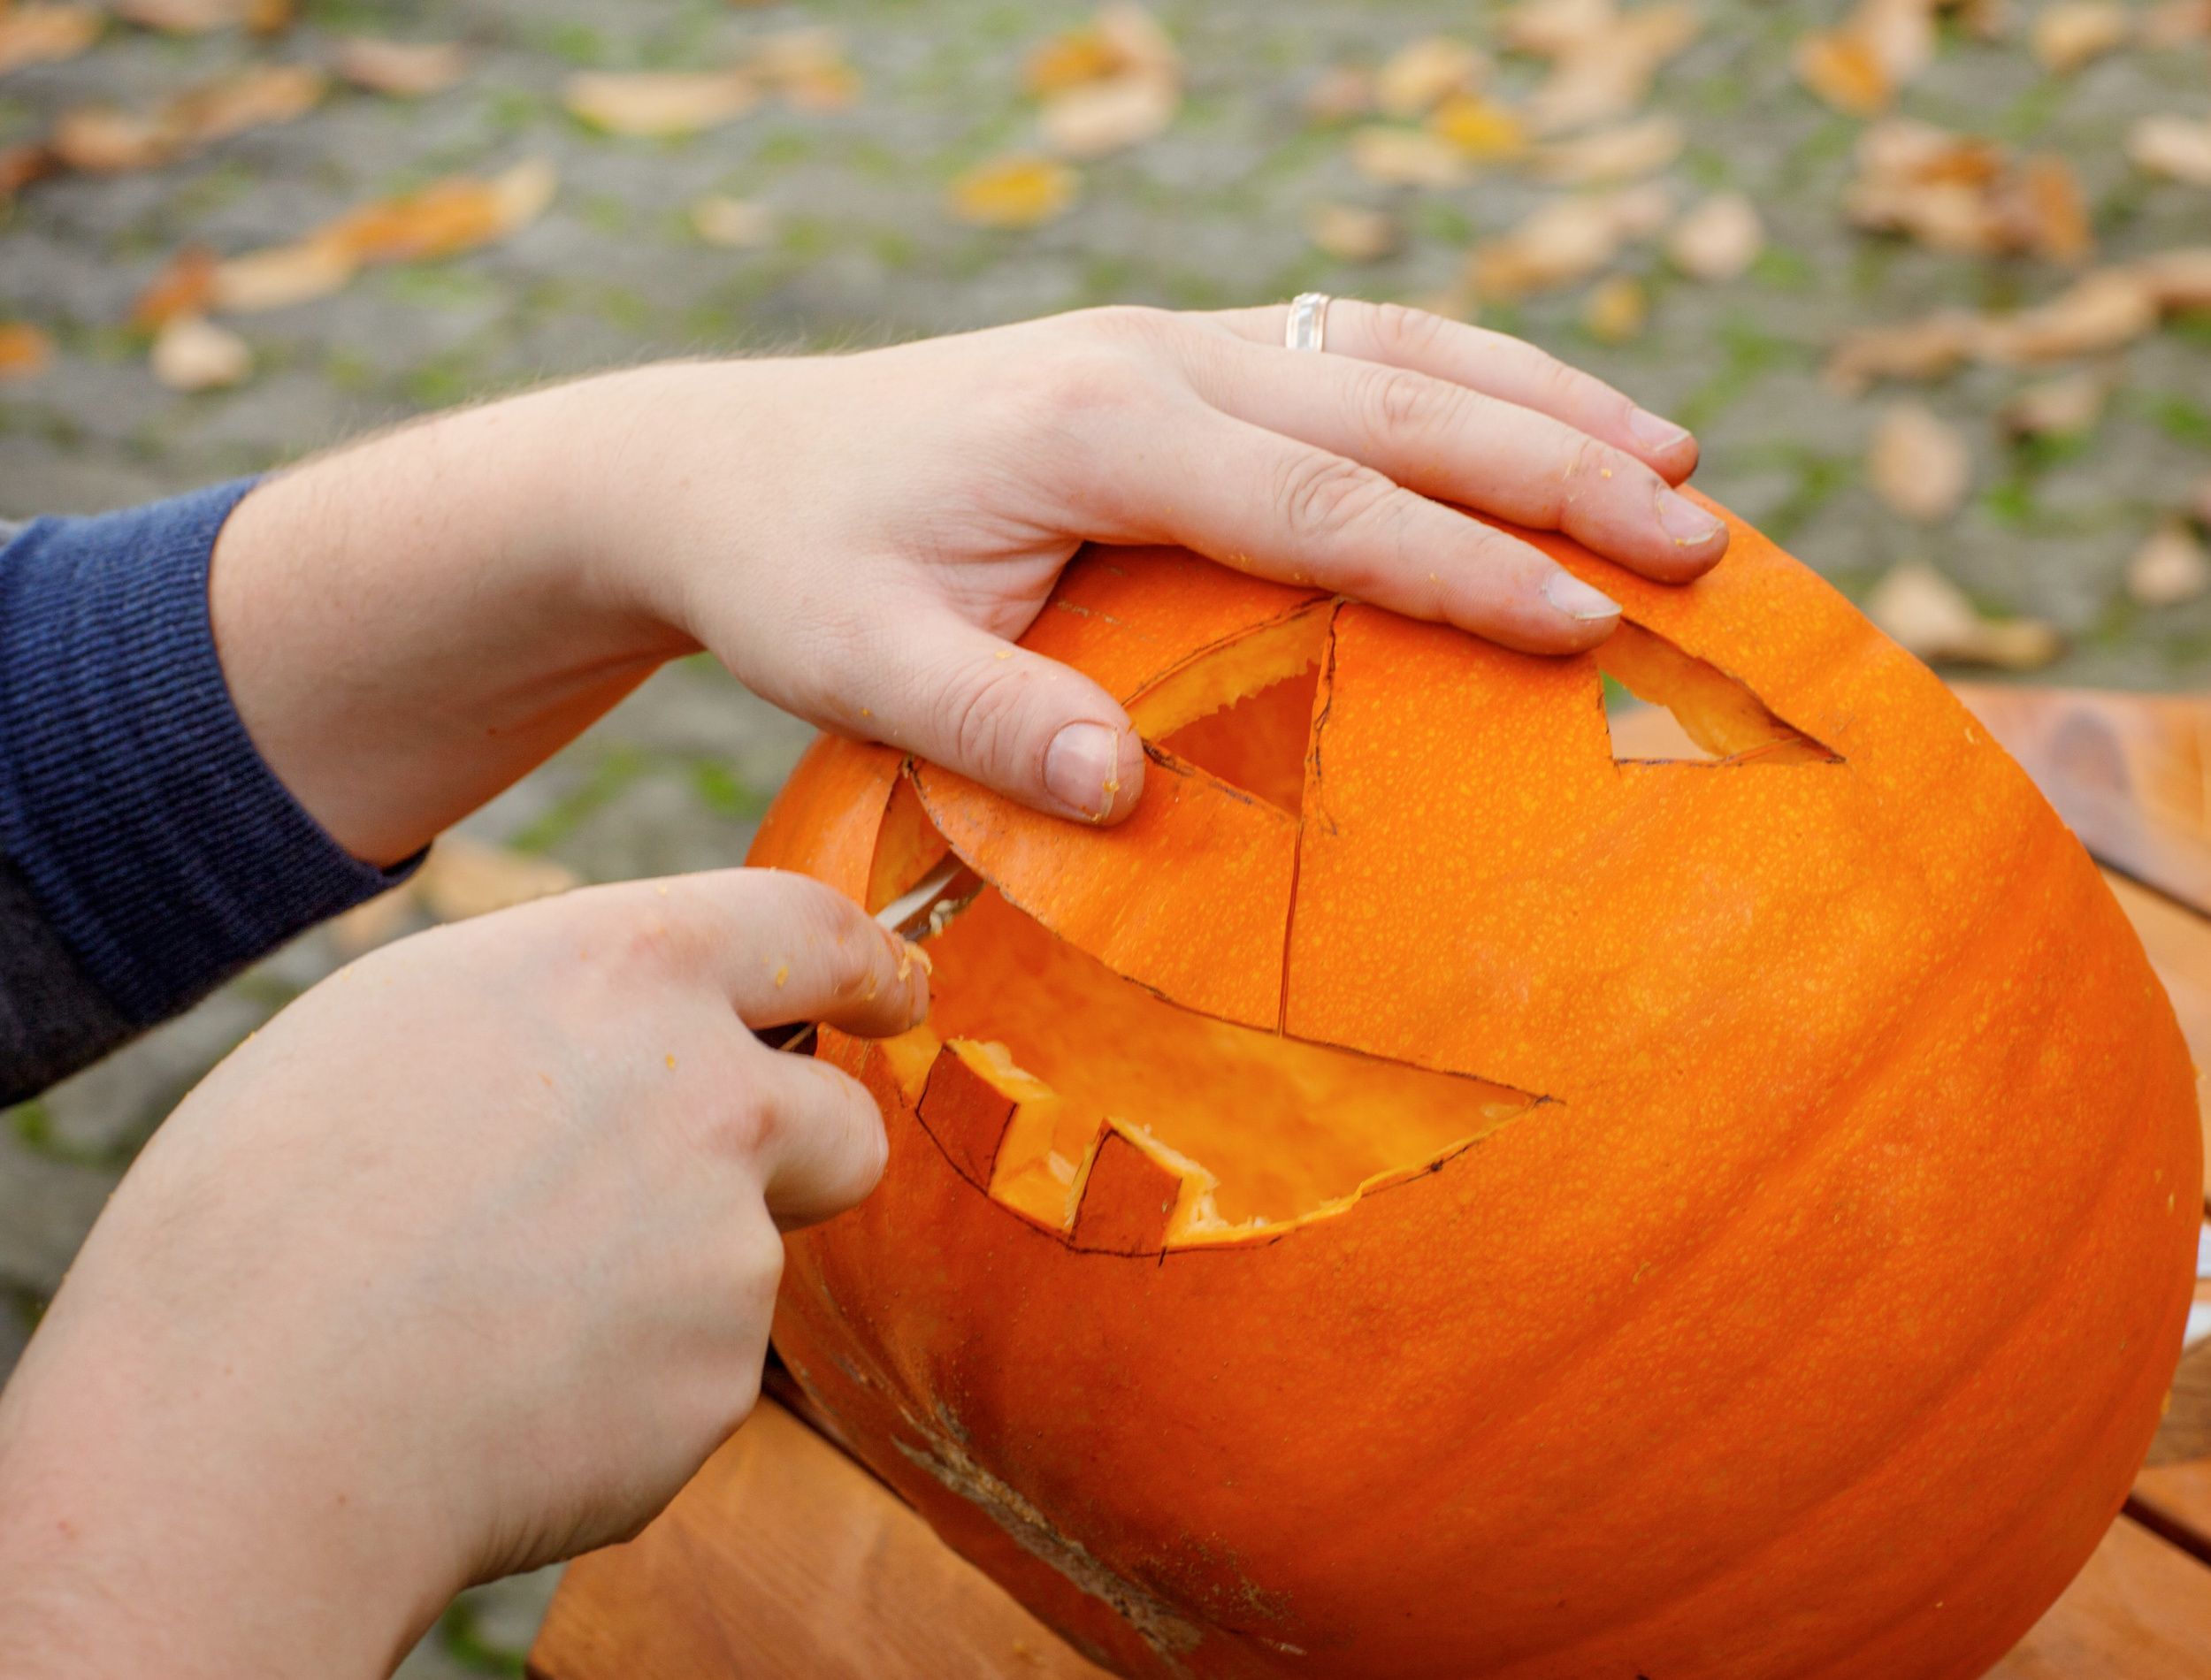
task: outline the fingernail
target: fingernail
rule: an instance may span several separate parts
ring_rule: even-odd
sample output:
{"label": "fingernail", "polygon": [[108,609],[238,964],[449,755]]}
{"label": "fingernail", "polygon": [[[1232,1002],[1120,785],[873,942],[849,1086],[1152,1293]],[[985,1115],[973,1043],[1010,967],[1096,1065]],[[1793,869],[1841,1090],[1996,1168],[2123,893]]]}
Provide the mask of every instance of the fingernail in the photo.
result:
{"label": "fingernail", "polygon": [[1589,622],[1619,615],[1620,605],[1599,591],[1564,570],[1557,570],[1548,578],[1542,587],[1542,594],[1553,607],[1576,621]]}
{"label": "fingernail", "polygon": [[1722,523],[1688,499],[1671,490],[1661,490],[1657,495],[1657,511],[1660,523],[1679,547],[1697,547],[1710,543],[1722,531]]}
{"label": "fingernail", "polygon": [[1640,408],[1631,409],[1627,423],[1630,434],[1640,447],[1655,452],[1671,451],[1687,439],[1690,434],[1686,428]]}
{"label": "fingernail", "polygon": [[1083,815],[1094,820],[1107,813],[1118,784],[1119,737],[1113,729],[1091,722],[1066,725],[1052,740],[1044,762],[1044,784],[1054,798]]}

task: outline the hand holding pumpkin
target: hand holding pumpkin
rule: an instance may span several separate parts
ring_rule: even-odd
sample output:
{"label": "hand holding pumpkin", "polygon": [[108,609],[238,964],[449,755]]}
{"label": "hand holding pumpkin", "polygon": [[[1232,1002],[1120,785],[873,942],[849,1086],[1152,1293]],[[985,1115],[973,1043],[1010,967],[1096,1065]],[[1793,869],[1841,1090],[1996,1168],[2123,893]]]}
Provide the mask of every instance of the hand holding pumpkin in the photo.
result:
{"label": "hand holding pumpkin", "polygon": [[1689,434],[1522,341],[1413,310],[1337,302],[1324,355],[1285,351],[1281,306],[1210,316],[1107,309],[843,356],[665,364],[611,374],[449,415],[310,463],[256,489],[234,511],[218,546],[210,595],[226,676],[255,744],[307,807],[357,856],[392,863],[513,782],[674,654],[706,645],[765,698],[827,729],[903,745],[1049,813],[1100,821],[1126,816],[1141,791],[1144,759],[1125,712],[1090,679],[1014,645],[1082,543],[1179,543],[1234,567],[1332,589],[1534,652],[1574,652],[1609,635],[1618,608],[1531,546],[1441,505],[1460,502],[1524,526],[1557,530],[1651,577],[1686,581],[1717,561],[1727,542],[1722,523],[1673,489],[1697,459]]}
{"label": "hand holding pumpkin", "polygon": [[746,1027],[823,1018],[864,1034],[900,1032],[927,1010],[922,966],[843,897],[801,876],[745,870],[588,890],[401,942],[325,981],[223,1064],[160,1129],[102,1217],[0,1404],[0,1641],[10,1674],[384,1674],[461,1585],[619,1539],[640,1527],[752,1408],[783,1256],[779,1229],[838,1212],[872,1187],[884,1159],[881,1116],[861,1086],[825,1064],[766,1050]]}

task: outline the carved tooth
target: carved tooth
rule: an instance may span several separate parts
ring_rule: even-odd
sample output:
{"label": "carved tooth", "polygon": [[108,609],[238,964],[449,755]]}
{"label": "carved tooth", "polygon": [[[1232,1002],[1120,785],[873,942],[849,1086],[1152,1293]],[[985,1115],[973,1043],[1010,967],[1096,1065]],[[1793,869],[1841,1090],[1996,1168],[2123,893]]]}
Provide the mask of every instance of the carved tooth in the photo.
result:
{"label": "carved tooth", "polygon": [[1165,1249],[1184,1185],[1183,1176],[1117,1126],[1102,1137],[1083,1187],[1072,1236],[1077,1248],[1128,1253],[1151,1253]]}

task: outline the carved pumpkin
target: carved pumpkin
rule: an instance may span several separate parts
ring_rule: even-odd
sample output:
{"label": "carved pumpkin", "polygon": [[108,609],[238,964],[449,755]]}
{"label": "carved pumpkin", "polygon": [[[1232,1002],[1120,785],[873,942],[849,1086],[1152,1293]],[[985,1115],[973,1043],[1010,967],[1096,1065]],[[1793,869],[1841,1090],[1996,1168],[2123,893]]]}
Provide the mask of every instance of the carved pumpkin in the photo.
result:
{"label": "carved pumpkin", "polygon": [[[2156,1423],[2186,1312],[2200,1177],[2189,1058],[2135,937],[2078,844],[1940,684],[1807,570],[1737,523],[1729,560],[1691,589],[1650,586],[1561,539],[1533,538],[1625,604],[1628,622],[1598,655],[1548,661],[1165,552],[1094,552],[1076,561],[1026,639],[1122,696],[1153,751],[1140,807],[1112,830],[1055,823],[882,747],[819,742],[766,821],[753,861],[806,870],[879,907],[952,848],[990,886],[936,935],[930,1023],[880,1047],[824,1032],[822,1052],[875,1090],[891,1134],[885,1180],[860,1209],[791,1241],[777,1343],[827,1420],[943,1534],[1103,1665],[1136,1676],[1968,1676],[1994,1661],[2060,1592],[2115,1515]],[[1672,709],[1702,754],[1654,763],[1613,748],[1603,676]]]}

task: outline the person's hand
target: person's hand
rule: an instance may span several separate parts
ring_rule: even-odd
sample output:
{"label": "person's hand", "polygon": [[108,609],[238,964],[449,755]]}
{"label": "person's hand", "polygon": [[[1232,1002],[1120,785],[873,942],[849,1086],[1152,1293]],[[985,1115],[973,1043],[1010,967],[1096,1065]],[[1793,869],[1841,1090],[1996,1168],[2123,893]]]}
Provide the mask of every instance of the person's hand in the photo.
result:
{"label": "person's hand", "polygon": [[782,1258],[778,1227],[829,1217],[873,1187],[885,1151],[878,1111],[860,1086],[828,1065],[766,1049],[746,1027],[821,1018],[867,1035],[901,1031],[926,1012],[924,970],[909,949],[826,887],[778,872],[734,871],[580,892],[388,946],[308,993],[209,1076],[157,1134],[101,1218],[0,1402],[0,1645],[10,1676],[384,1674],[459,1586],[628,1535],[656,1511],[754,1404]]}
{"label": "person's hand", "polygon": [[1144,759],[1123,710],[1095,684],[1012,646],[1081,543],[1180,543],[1231,566],[1341,592],[1541,653],[1579,651],[1610,634],[1618,609],[1534,549],[1442,505],[1459,502],[1527,527],[1561,530],[1648,577],[1686,582],[1719,560],[1725,526],[1674,489],[1697,459],[1689,434],[1524,342],[1412,310],[1337,300],[1322,355],[1282,348],[1283,308],[1204,316],[1113,308],[849,355],[649,365],[452,414],[310,462],[258,487],[236,508],[216,547],[210,600],[224,669],[250,737],[280,778],[348,850],[379,864],[398,861],[552,752],[671,655],[707,646],[765,698],[827,728],[909,748],[1051,813],[1097,821],[1124,818],[1140,795]]}
{"label": "person's hand", "polygon": [[1723,523],[1672,489],[1697,460],[1689,434],[1520,340],[1413,310],[1336,301],[1321,355],[1284,350],[1281,307],[1206,316],[1112,308],[847,356],[649,370],[608,401],[644,403],[609,464],[619,526],[602,537],[636,599],[709,647],[766,698],[826,728],[906,746],[1047,811],[1097,821],[1125,816],[1143,784],[1142,748],[1113,696],[1037,656],[1006,648],[1041,608],[1059,572],[1081,542],[1174,543],[1260,576],[1324,587],[1540,653],[1582,650],[1610,632],[1618,607],[1534,548],[1438,504],[1457,502],[1528,527],[1558,531],[1652,578],[1685,582],[1717,562],[1727,542]]}

